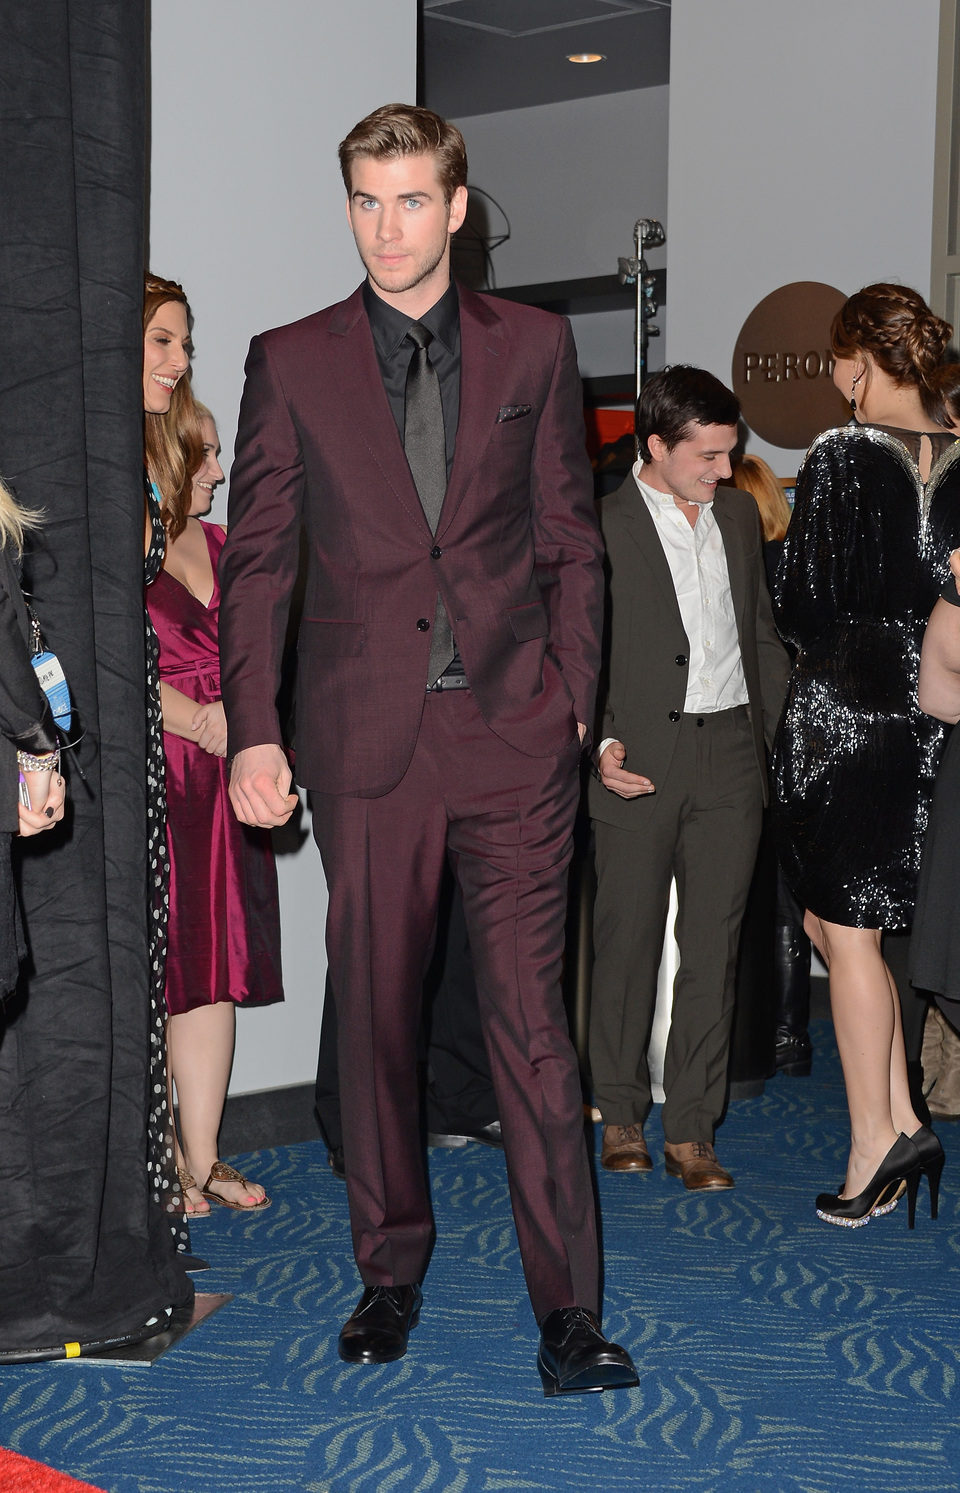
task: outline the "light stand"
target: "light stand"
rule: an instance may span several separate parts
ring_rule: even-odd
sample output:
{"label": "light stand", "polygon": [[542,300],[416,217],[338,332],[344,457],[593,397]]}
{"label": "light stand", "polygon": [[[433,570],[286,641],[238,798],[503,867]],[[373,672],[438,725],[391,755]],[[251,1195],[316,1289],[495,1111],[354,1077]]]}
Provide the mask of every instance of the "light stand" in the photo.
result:
{"label": "light stand", "polygon": [[618,258],[618,276],[621,284],[634,284],[636,288],[635,345],[635,398],[639,396],[646,372],[646,357],[649,338],[659,336],[660,332],[653,320],[659,308],[656,298],[656,277],[650,271],[642,252],[646,249],[665,244],[665,233],[660,221],[643,218],[636,222],[634,229],[634,256]]}

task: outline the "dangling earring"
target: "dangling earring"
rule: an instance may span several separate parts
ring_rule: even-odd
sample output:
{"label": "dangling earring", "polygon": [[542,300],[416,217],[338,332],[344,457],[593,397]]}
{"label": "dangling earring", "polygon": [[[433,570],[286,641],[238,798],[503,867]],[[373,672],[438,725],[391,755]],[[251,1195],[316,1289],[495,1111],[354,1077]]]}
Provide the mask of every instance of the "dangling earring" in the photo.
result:
{"label": "dangling earring", "polygon": [[850,403],[851,412],[855,416],[857,408],[857,404],[855,396],[855,391],[858,384],[862,378],[865,370],[861,370],[852,381]]}

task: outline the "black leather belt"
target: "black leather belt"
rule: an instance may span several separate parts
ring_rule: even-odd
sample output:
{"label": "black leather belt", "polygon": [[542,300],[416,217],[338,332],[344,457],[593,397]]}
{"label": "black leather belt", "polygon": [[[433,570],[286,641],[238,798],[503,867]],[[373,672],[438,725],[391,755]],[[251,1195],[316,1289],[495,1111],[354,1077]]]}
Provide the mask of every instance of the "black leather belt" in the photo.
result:
{"label": "black leather belt", "polygon": [[433,684],[426,687],[428,693],[437,692],[444,692],[450,690],[462,690],[469,689],[469,684],[465,674],[446,674],[440,676]]}

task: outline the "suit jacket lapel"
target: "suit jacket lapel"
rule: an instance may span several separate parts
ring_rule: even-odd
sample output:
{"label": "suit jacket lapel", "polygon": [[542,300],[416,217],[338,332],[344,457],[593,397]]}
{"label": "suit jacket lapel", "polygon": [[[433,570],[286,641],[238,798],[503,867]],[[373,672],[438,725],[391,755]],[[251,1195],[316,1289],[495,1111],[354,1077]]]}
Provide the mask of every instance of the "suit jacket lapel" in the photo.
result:
{"label": "suit jacket lapel", "polygon": [[335,308],[327,333],[336,340],[334,363],[336,392],[342,404],[345,427],[353,430],[402,506],[430,537],[430,530],[410,471],[384,386],[368,319],[363,306],[362,290],[358,288],[350,298]]}
{"label": "suit jacket lapel", "polygon": [[723,542],[742,656],[744,640],[744,628],[747,586],[743,536],[737,521],[724,502],[722,492],[718,490],[714,503],[714,512]]}
{"label": "suit jacket lapel", "polygon": [[459,418],[453,466],[437,530],[438,539],[450,525],[473,477],[479,469],[485,449],[495,428],[505,381],[504,357],[510,345],[503,323],[489,304],[471,292],[461,288],[459,292],[460,306],[461,360]]}
{"label": "suit jacket lapel", "polygon": [[646,500],[631,475],[620,490],[627,500],[623,507],[624,518],[629,531],[642,555],[651,574],[661,591],[665,605],[669,606],[681,630],[685,634],[671,571],[653,519],[647,506]]}

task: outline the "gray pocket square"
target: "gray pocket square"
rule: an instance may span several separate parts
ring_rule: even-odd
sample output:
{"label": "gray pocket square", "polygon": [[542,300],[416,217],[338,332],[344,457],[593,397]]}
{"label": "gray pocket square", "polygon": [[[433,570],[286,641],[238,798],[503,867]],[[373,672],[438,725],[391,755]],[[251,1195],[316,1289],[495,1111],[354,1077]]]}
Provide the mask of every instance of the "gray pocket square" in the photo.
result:
{"label": "gray pocket square", "polygon": [[524,417],[530,414],[532,410],[532,405],[526,404],[500,406],[496,423],[502,423]]}

